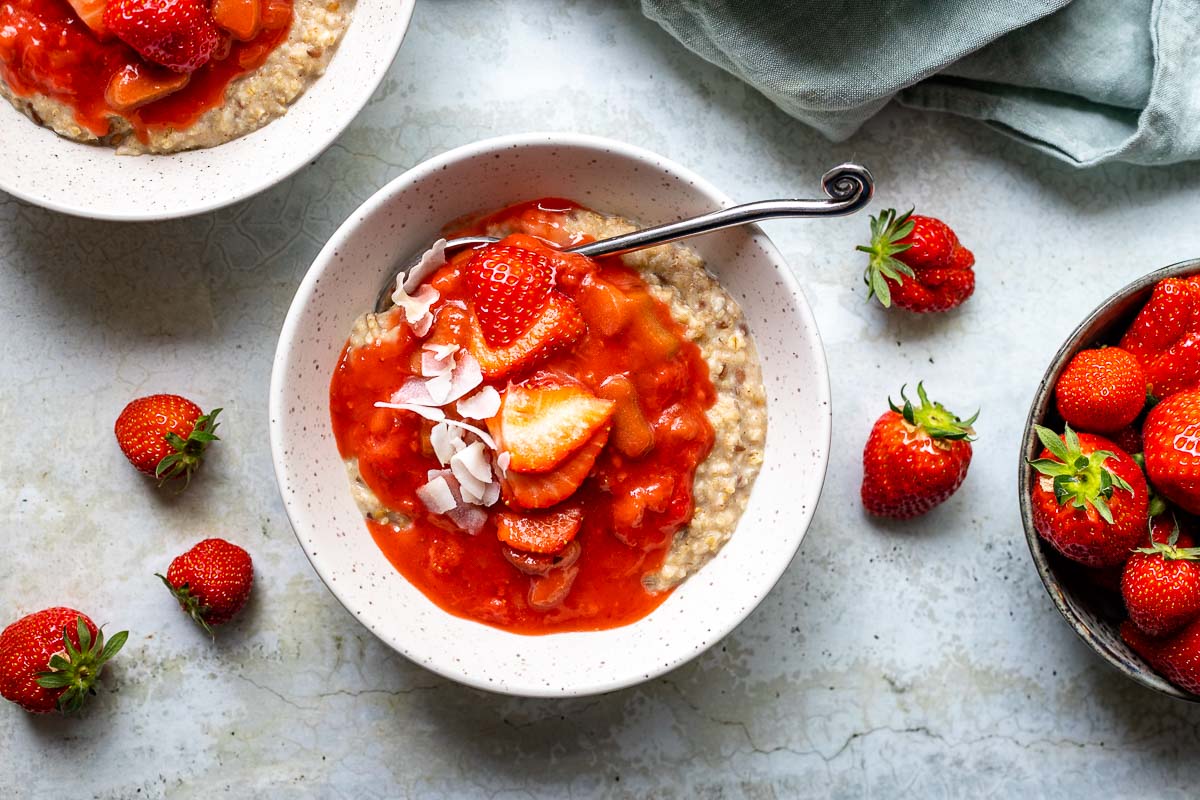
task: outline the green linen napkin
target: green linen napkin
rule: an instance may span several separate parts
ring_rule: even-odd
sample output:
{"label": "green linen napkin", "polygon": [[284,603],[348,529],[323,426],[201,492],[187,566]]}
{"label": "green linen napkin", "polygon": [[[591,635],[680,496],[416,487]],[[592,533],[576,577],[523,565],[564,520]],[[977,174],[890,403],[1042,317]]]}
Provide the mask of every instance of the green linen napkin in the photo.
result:
{"label": "green linen napkin", "polygon": [[641,0],[644,12],[693,51],[755,86],[780,107],[835,140],[845,139],[889,102],[972,117],[1078,167],[1112,161],[1159,165],[1200,157],[1200,0],[811,0]]}

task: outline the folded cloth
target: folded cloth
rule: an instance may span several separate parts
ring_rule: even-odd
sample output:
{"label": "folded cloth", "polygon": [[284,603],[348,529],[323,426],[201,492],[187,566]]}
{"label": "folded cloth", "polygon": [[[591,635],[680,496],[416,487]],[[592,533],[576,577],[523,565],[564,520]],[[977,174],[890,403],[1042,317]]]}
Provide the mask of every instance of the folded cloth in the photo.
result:
{"label": "folded cloth", "polygon": [[644,12],[694,52],[752,84],[783,109],[837,142],[848,137],[889,102],[972,117],[1078,167],[1114,161],[1161,165],[1200,157],[1200,0],[855,0],[641,0]]}

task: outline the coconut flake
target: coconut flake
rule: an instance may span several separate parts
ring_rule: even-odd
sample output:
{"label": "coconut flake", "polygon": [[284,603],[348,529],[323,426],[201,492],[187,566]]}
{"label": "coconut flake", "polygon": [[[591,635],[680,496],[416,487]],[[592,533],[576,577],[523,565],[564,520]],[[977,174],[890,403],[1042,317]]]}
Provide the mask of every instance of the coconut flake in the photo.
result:
{"label": "coconut flake", "polygon": [[508,451],[502,451],[497,457],[496,464],[502,475],[506,473],[511,461],[511,453]]}
{"label": "coconut flake", "polygon": [[484,451],[484,446],[482,442],[475,442],[456,454],[451,460],[452,469],[455,462],[463,464],[470,474],[482,483],[490,483],[493,479],[490,462]]}
{"label": "coconut flake", "polygon": [[493,482],[488,484],[487,489],[484,494],[483,501],[481,505],[490,507],[500,500],[501,488],[499,482]]}
{"label": "coconut flake", "polygon": [[460,416],[470,419],[478,419],[483,420],[492,418],[498,413],[501,405],[501,398],[499,393],[494,387],[485,386],[474,394],[457,402],[456,409]]}
{"label": "coconut flake", "polygon": [[389,399],[391,403],[400,404],[413,404],[429,406],[435,405],[427,385],[427,381],[413,376],[407,380]]}
{"label": "coconut flake", "polygon": [[431,343],[427,343],[422,346],[423,351],[429,352],[435,355],[439,359],[446,359],[451,355],[459,351],[461,348],[458,344],[450,343],[443,344]]}
{"label": "coconut flake", "polygon": [[430,433],[430,442],[436,456],[441,464],[447,465],[453,455],[466,447],[465,443],[459,430],[442,422],[434,426]]}
{"label": "coconut flake", "polygon": [[378,408],[385,408],[410,411],[434,422],[450,421],[445,419],[445,413],[439,408],[413,403],[399,403],[378,401],[373,405]]}
{"label": "coconut flake", "polygon": [[408,324],[416,329],[418,325],[425,325],[427,334],[428,327],[432,325],[432,317],[431,308],[440,298],[440,294],[433,286],[423,285],[412,296],[405,290],[403,276],[398,276],[397,281],[397,287],[392,295],[392,299],[396,306],[402,309]]}
{"label": "coconut flake", "polygon": [[438,514],[444,514],[459,507],[449,485],[445,478],[439,475],[415,490],[417,496],[431,513]]}
{"label": "coconut flake", "polygon": [[431,399],[432,405],[441,406],[446,404],[452,401],[451,395],[453,384],[453,378],[451,374],[447,373],[431,378],[425,382],[425,387]]}
{"label": "coconut flake", "polygon": [[435,271],[446,263],[445,248],[447,243],[445,239],[438,239],[421,257],[417,265],[412,268],[407,274],[401,273],[398,277],[398,287],[412,292]]}
{"label": "coconut flake", "polygon": [[445,424],[461,428],[474,434],[490,449],[495,450],[497,445],[494,440],[487,432],[476,426],[457,420],[446,418],[444,420]]}

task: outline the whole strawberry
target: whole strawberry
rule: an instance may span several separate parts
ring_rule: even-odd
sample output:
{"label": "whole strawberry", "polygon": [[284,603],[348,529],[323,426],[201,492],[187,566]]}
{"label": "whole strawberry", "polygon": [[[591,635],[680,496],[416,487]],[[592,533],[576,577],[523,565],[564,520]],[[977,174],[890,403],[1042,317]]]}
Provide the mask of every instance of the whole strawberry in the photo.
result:
{"label": "whole strawberry", "polygon": [[877,217],[871,217],[871,244],[856,248],[871,255],[865,277],[869,289],[868,298],[875,296],[885,308],[893,304],[917,313],[946,311],[963,303],[975,290],[974,255],[959,243],[957,236],[944,222],[932,217],[913,214],[911,210],[897,217],[895,209],[887,209]]}
{"label": "whole strawberry", "polygon": [[889,410],[878,419],[872,429],[863,452],[863,477],[861,497],[865,509],[871,514],[899,519],[911,518],[927,512],[950,497],[965,479],[972,456],[973,424],[979,413],[964,421],[945,409],[941,404],[930,402],[921,383],[917,386],[921,405],[916,408],[901,390],[904,405],[900,409],[889,399]]}
{"label": "whole strawberry", "polygon": [[253,565],[250,555],[243,549],[220,538],[211,538],[202,541],[172,561],[165,576],[157,575],[177,599],[181,607],[208,633],[212,634],[211,626],[224,624],[240,611],[248,600],[253,582]]}
{"label": "whole strawberry", "polygon": [[1131,620],[1139,629],[1152,636],[1161,636],[1177,630],[1200,615],[1200,549],[1195,548],[1193,540],[1186,534],[1181,534],[1178,524],[1164,515],[1155,520],[1149,546],[1136,550],[1125,564],[1121,580],[1121,593]]}
{"label": "whole strawberry", "polygon": [[1130,621],[1123,622],[1120,630],[1123,640],[1173,684],[1190,692],[1200,694],[1200,618],[1196,618],[1177,633],[1158,639],[1149,636],[1141,631]]}
{"label": "whole strawberry", "polygon": [[1077,429],[1099,433],[1112,433],[1130,424],[1141,412],[1146,402],[1147,384],[1140,364],[1134,356],[1117,346],[1080,351],[1073,357],[1056,382],[1055,391],[1058,411],[1066,423]]}
{"label": "whole strawberry", "polygon": [[54,607],[28,615],[8,626],[0,635],[0,695],[33,713],[45,713],[57,709],[66,714],[78,710],[89,695],[95,694],[94,686],[106,663],[121,649],[128,637],[128,632],[116,633],[106,643],[102,633],[87,615],[66,607]]}
{"label": "whole strawberry", "polygon": [[104,27],[135,50],[145,59],[181,73],[191,73],[209,61],[221,40],[221,34],[210,13],[208,3],[197,0],[108,0],[103,16]]}
{"label": "whole strawberry", "polygon": [[1030,465],[1036,472],[1031,499],[1034,525],[1039,534],[1064,556],[1088,566],[1102,568],[1122,564],[1142,540],[1149,525],[1149,492],[1143,473],[1135,461],[1114,443],[1097,435],[1076,432],[1067,425],[1063,438],[1041,425],[1034,428],[1045,449]]}
{"label": "whole strawberry", "polygon": [[1200,388],[1200,275],[1189,278],[1167,278],[1156,284],[1150,299],[1138,314],[1120,342],[1120,346],[1136,357],[1141,363],[1152,394],[1160,399],[1179,391]]}
{"label": "whole strawberry", "polygon": [[1145,418],[1142,431],[1146,473],[1156,490],[1173,503],[1192,513],[1200,513],[1200,390],[1177,392],[1156,405]]}
{"label": "whole strawberry", "polygon": [[136,399],[129,403],[116,420],[114,432],[120,448],[132,465],[145,474],[157,477],[161,484],[181,476],[188,484],[193,473],[201,464],[208,444],[218,439],[214,432],[218,425],[216,420],[222,409],[206,414],[194,403],[178,395],[160,394]]}

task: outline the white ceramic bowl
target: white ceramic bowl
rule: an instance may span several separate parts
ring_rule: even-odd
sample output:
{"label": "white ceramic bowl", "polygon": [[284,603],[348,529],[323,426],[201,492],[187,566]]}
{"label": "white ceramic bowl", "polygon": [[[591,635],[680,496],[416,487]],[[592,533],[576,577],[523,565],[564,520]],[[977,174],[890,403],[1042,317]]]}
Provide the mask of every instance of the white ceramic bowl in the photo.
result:
{"label": "white ceramic bowl", "polygon": [[118,221],[145,221],[178,218],[213,210],[252,196],[284,180],[322,153],[345,129],[367,103],[393,61],[407,29],[415,0],[359,0],[343,39],[324,76],[315,81],[285,115],[251,134],[216,147],[169,155],[116,156],[112,148],[75,143],[33,123],[0,98],[0,139],[4,144],[4,157],[0,159],[0,189],[31,203],[75,216]]}
{"label": "white ceramic bowl", "polygon": [[648,680],[688,661],[724,637],[758,605],[793,559],[810,522],[824,481],[830,440],[831,410],[826,360],[812,314],[784,260],[759,228],[732,229],[690,241],[726,287],[743,305],[762,358],[770,412],[765,462],[738,530],[720,554],[682,585],[654,612],[632,625],[604,631],[525,637],[444,613],[394,569],[374,543],[352,498],[331,430],[327,396],[334,367],[355,318],[372,305],[383,280],[397,268],[397,260],[428,245],[446,222],[470,213],[543,196],[559,196],[651,225],[728,206],[731,200],[698,175],[655,154],[616,141],[578,135],[530,134],[488,140],[449,151],[406,172],[370,199],[344,223],[316,259],[298,291],[285,322],[276,355],[270,393],[270,426],[276,477],[295,532],[313,566],[337,599],[377,636],[408,658],[442,675],[479,688],[523,696],[577,696],[608,691]]}

